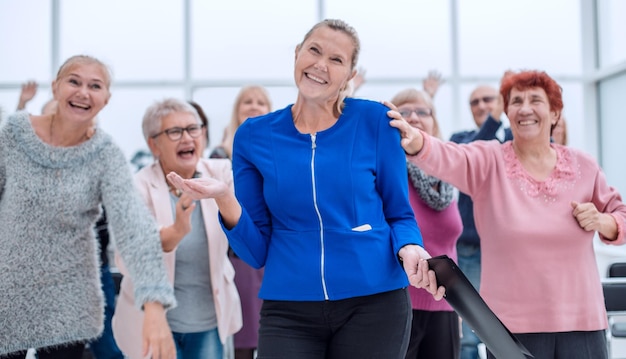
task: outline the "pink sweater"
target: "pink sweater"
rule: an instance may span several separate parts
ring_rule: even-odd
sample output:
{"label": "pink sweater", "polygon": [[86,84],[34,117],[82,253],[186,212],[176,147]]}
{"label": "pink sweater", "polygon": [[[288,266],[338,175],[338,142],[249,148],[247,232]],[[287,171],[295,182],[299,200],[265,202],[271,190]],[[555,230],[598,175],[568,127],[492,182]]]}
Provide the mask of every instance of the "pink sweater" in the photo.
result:
{"label": "pink sweater", "polygon": [[430,174],[454,185],[473,199],[476,226],[481,239],[482,263],[481,294],[489,306],[505,325],[514,333],[544,332],[592,331],[608,328],[600,280],[592,244],[594,233],[582,230],[572,214],[571,201],[593,202],[600,212],[613,214],[618,226],[618,238],[610,242],[601,237],[605,243],[623,244],[626,219],[626,208],[618,192],[607,184],[605,176],[595,161],[588,155],[574,149],[552,144],[558,156],[556,167],[548,178],[540,182],[533,179],[524,169],[514,153],[511,142],[481,141],[461,145],[449,142],[444,143],[425,134],[424,148],[416,155],[408,159]]}
{"label": "pink sweater", "polygon": [[[462,231],[462,223],[456,200],[453,201],[448,207],[441,211],[437,211],[431,208],[422,200],[417,191],[409,180],[409,199],[422,235],[425,248],[432,257],[445,254],[456,262],[457,257],[456,244],[458,238]],[[445,300],[435,301],[432,295],[425,290],[409,286],[409,290],[413,309],[432,311],[453,311],[453,309]]]}

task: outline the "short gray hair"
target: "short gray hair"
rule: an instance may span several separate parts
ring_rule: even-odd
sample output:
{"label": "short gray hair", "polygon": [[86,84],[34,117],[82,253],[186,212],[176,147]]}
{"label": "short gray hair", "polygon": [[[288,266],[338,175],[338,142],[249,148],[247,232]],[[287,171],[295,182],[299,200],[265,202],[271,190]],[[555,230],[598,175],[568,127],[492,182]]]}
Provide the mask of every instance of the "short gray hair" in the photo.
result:
{"label": "short gray hair", "polygon": [[172,113],[176,113],[180,112],[185,113],[192,113],[199,123],[203,123],[202,122],[195,108],[187,102],[174,98],[167,98],[154,103],[148,107],[143,117],[142,124],[142,128],[144,137],[147,142],[150,137],[156,134],[160,131],[163,119]]}

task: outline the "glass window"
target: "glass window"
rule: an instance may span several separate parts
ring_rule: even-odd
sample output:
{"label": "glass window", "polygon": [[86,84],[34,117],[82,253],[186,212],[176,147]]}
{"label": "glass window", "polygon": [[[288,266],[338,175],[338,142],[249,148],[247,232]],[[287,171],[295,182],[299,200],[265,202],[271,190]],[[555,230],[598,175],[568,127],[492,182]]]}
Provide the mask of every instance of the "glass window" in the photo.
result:
{"label": "glass window", "polygon": [[450,14],[449,1],[409,0],[387,0],[383,3],[358,0],[334,0],[325,2],[326,10],[325,18],[339,18],[344,20],[356,29],[361,42],[361,51],[359,63],[367,72],[367,78],[396,77],[402,78],[411,77],[424,77],[432,68],[442,72],[444,76],[449,76],[451,69]]}
{"label": "glass window", "polygon": [[602,161],[602,165],[610,184],[616,187],[622,194],[626,194],[626,166],[624,166],[624,133],[626,133],[626,123],[623,114],[624,93],[626,93],[626,72],[620,75],[600,82],[598,90],[599,94],[600,121],[600,144]]}
{"label": "glass window", "polygon": [[202,0],[192,0],[192,73],[195,80],[287,79],[293,79],[293,65],[295,46],[300,42],[307,31],[316,21],[316,1],[310,0],[288,1],[276,0],[257,1],[253,0],[208,1]]}
{"label": "glass window", "polygon": [[103,61],[112,68],[114,80],[153,80],[182,80],[184,72],[183,62],[184,54],[183,11],[182,2],[163,0],[117,0],[99,1],[65,0],[60,2],[60,47],[61,63],[69,57],[78,54],[92,55]]}
{"label": "glass window", "polygon": [[591,154],[596,152],[596,148],[589,148],[588,136],[585,131],[588,126],[587,122],[594,119],[585,118],[584,113],[584,97],[583,86],[581,83],[573,81],[558,81],[563,90],[562,94],[564,106],[562,113],[566,120],[567,130],[567,145],[581,150]]}
{"label": "glass window", "polygon": [[0,82],[23,82],[29,80],[34,80],[41,83],[49,83],[51,74],[51,39],[50,2],[37,0],[23,0],[19,1],[0,1],[0,33],[2,37],[0,44]]}
{"label": "glass window", "polygon": [[600,66],[604,67],[624,61],[626,61],[626,42],[623,40],[626,33],[626,21],[623,20],[626,13],[626,1],[622,0],[602,0],[596,2],[598,7],[598,17],[597,21],[598,27],[598,36],[600,51],[599,57],[600,61]]}
{"label": "glass window", "polygon": [[182,89],[175,87],[151,87],[149,88],[111,88],[112,95],[108,105],[102,110],[98,116],[98,121],[99,125],[103,130],[111,135],[116,143],[122,148],[127,159],[131,159],[134,154],[139,150],[144,150],[149,152],[142,130],[142,120],[146,109],[156,101],[162,100],[167,97],[173,97],[181,99],[185,98]]}
{"label": "glass window", "polygon": [[529,0],[516,2],[495,0],[473,0],[471,1],[458,1],[459,11],[459,22],[458,26],[460,66],[460,73],[465,76],[501,76],[507,69],[543,69],[553,76],[564,75],[579,75],[582,70],[580,5],[570,0]]}
{"label": "glass window", "polygon": [[[17,105],[18,101],[19,91],[11,89],[7,90],[2,89],[0,92],[0,120],[4,121],[11,114],[16,110]],[[31,110],[31,106],[27,106],[27,110]]]}

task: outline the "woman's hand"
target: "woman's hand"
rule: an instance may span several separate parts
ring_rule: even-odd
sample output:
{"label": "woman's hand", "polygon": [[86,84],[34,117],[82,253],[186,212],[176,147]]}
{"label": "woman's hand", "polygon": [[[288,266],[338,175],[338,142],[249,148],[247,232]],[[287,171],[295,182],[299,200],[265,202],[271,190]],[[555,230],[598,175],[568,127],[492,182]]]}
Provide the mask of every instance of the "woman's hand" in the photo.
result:
{"label": "woman's hand", "polygon": [[594,204],[590,202],[580,203],[572,200],[571,205],[573,209],[572,212],[580,227],[586,231],[596,231],[608,240],[613,240],[617,239],[618,231],[616,220],[612,215],[605,213],[599,212]]}
{"label": "woman's hand", "polygon": [[185,235],[190,232],[191,228],[191,216],[196,206],[195,202],[188,194],[184,193],[180,196],[175,208],[176,213],[175,221],[174,225],[181,234]]}
{"label": "woman's hand", "polygon": [[228,229],[232,229],[238,222],[242,213],[242,209],[233,192],[225,182],[211,178],[200,178],[184,179],[174,172],[170,172],[166,178],[177,188],[181,190],[193,199],[200,199],[213,198],[217,203],[224,226]]}
{"label": "woman's hand", "polygon": [[172,333],[166,319],[165,311],[161,303],[155,302],[149,302],[144,304],[144,315],[142,336],[143,348],[143,356],[150,354],[151,359],[176,359],[176,348],[173,339]]}
{"label": "woman's hand", "polygon": [[164,252],[169,252],[175,249],[186,235],[192,230],[191,220],[191,216],[196,206],[196,204],[191,197],[184,193],[180,197],[175,207],[175,217],[174,222],[172,225],[164,227],[160,230],[160,233],[162,248]]}
{"label": "woman's hand", "polygon": [[426,93],[433,99],[440,86],[444,81],[441,73],[435,70],[430,70],[428,75],[423,81],[423,88]]}
{"label": "woman's hand", "polygon": [[391,109],[386,114],[392,119],[389,124],[400,131],[401,139],[400,143],[406,154],[412,156],[417,154],[422,148],[424,144],[423,133],[418,129],[413,127],[404,119],[402,117],[397,110],[396,106],[387,101],[383,101],[384,104]]}
{"label": "woman's hand", "polygon": [[417,245],[406,245],[401,248],[398,255],[401,259],[410,284],[418,288],[423,288],[433,295],[435,300],[441,300],[445,294],[445,287],[441,286],[438,287],[435,272],[429,269],[427,259],[431,257],[425,249]]}
{"label": "woman's hand", "polygon": [[167,176],[167,178],[176,188],[181,190],[191,198],[195,200],[211,198],[218,198],[226,195],[231,192],[227,184],[219,180],[207,177],[184,179],[175,172],[170,172]]}

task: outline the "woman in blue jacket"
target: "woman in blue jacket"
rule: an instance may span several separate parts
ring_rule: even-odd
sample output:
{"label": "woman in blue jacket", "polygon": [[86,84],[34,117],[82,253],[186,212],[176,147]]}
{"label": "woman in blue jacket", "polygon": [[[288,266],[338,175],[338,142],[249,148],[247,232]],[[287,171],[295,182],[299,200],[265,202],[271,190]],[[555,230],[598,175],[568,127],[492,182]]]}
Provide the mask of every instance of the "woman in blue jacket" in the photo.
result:
{"label": "woman in blue jacket", "polygon": [[254,267],[265,267],[265,275],[259,295],[263,300],[259,334],[258,358],[346,358],[351,357],[404,358],[410,333],[411,305],[406,287],[409,283],[426,289],[441,300],[445,288],[437,288],[435,277],[422,262],[429,256],[422,246],[422,239],[408,200],[407,176],[404,151],[398,145],[399,133],[389,126],[388,108],[377,102],[348,98],[350,80],[354,77],[360,44],[354,29],[341,20],[324,20],[313,27],[295,49],[295,80],[299,93],[294,104],[266,115],[247,120],[239,128],[234,139],[233,162],[236,198],[224,184],[212,179],[184,180],[172,172],[168,177],[171,182],[195,198],[214,197],[219,206],[222,224],[232,247],[238,256]]}

